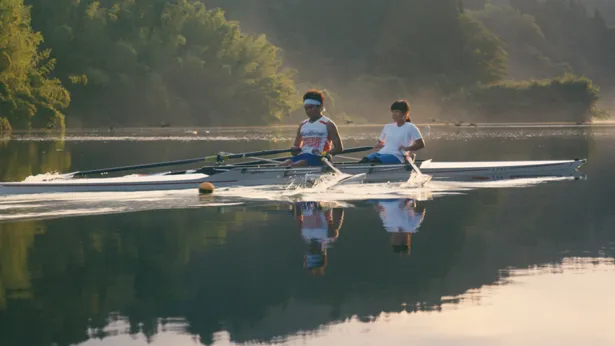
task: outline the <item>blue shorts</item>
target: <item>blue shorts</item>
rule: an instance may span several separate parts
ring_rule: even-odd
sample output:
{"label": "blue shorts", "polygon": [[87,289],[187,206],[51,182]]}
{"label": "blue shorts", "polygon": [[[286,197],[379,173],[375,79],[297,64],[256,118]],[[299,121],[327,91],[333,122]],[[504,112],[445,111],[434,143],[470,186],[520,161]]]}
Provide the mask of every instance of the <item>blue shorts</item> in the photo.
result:
{"label": "blue shorts", "polygon": [[306,161],[308,166],[322,166],[323,164],[321,160],[321,156],[308,153],[302,153],[290,158],[293,163],[304,160]]}
{"label": "blue shorts", "polygon": [[378,160],[384,164],[397,164],[404,163],[398,159],[395,155],[389,154],[372,153],[366,157],[371,161],[377,158]]}

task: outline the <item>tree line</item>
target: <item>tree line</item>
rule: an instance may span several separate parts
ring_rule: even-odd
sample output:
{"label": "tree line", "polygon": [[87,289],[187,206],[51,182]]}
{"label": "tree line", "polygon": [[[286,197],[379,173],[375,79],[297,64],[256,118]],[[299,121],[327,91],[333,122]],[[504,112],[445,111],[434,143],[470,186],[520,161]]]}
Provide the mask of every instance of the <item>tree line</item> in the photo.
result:
{"label": "tree line", "polygon": [[[0,6],[0,132],[15,128],[63,128],[66,120],[72,126],[149,126],[161,124],[200,126],[273,124],[300,110],[300,94],[307,88],[322,85],[335,100],[331,116],[377,122],[392,99],[405,97],[417,106],[419,119],[457,114],[459,107],[472,117],[499,121],[532,120],[537,113],[531,107],[543,108],[557,99],[556,109],[574,105],[577,111],[553,120],[586,120],[597,113],[598,87],[608,91],[612,83],[607,79],[613,67],[610,51],[615,49],[615,33],[600,12],[613,13],[608,1],[530,0],[491,1],[477,0],[412,0],[328,1],[322,0],[281,2],[274,0],[84,0],[80,1],[4,0]],[[502,109],[513,107],[505,93],[520,95],[536,88],[551,88],[544,99],[534,97],[518,116],[475,112],[482,107],[474,93],[485,95],[485,89],[494,87]]]}

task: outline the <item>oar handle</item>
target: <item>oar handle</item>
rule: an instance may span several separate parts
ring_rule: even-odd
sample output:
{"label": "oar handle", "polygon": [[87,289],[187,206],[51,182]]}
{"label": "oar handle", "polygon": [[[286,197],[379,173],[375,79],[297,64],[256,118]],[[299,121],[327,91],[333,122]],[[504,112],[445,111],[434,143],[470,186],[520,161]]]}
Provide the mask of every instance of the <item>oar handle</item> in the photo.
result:
{"label": "oar handle", "polygon": [[[272,161],[276,161],[280,162],[285,161],[292,158],[294,156],[281,157],[270,160],[262,160],[256,155],[252,156],[257,160],[248,162],[234,164],[233,166],[246,166],[262,164],[267,163]],[[343,151],[343,154],[360,152],[365,151],[371,150],[374,148],[371,146],[365,146],[361,147],[356,147],[347,149]]]}
{"label": "oar handle", "polygon": [[224,155],[220,154],[215,156],[210,156],[205,158],[205,161],[210,161],[214,160],[219,162],[225,159],[235,159],[251,157],[256,156],[261,156],[272,155],[289,152],[293,149],[288,149],[282,149],[266,150],[254,152],[241,153],[235,154],[230,154]]}
{"label": "oar handle", "polygon": [[339,154],[348,154],[353,153],[366,151],[374,149],[373,148],[373,146],[361,146],[363,147],[358,147],[346,149],[341,153]]}

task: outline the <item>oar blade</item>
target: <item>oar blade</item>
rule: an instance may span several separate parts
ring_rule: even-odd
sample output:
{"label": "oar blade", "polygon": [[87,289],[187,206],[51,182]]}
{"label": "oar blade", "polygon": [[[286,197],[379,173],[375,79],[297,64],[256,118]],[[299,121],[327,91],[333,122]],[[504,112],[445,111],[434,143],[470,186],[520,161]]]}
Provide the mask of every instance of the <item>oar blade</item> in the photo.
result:
{"label": "oar blade", "polygon": [[342,179],[336,183],[338,184],[336,185],[345,184],[358,184],[363,182],[367,175],[366,173],[361,173],[359,174],[351,175]]}

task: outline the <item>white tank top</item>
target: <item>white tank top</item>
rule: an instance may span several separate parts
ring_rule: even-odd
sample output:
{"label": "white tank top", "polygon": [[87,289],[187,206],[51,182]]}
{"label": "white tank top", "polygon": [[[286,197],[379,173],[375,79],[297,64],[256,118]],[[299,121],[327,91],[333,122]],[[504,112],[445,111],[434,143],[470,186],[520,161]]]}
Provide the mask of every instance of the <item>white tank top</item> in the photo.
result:
{"label": "white tank top", "polygon": [[309,202],[301,205],[301,213],[302,217],[301,222],[301,232],[306,242],[317,240],[326,243],[331,241],[328,237],[329,222],[327,217],[324,212],[320,210],[312,203]]}
{"label": "white tank top", "polygon": [[300,126],[300,133],[302,140],[302,152],[307,153],[312,153],[314,149],[316,149],[321,152],[330,150],[331,146],[331,139],[328,133],[327,125],[331,120],[323,115],[321,118],[311,123],[308,118],[302,122]]}

